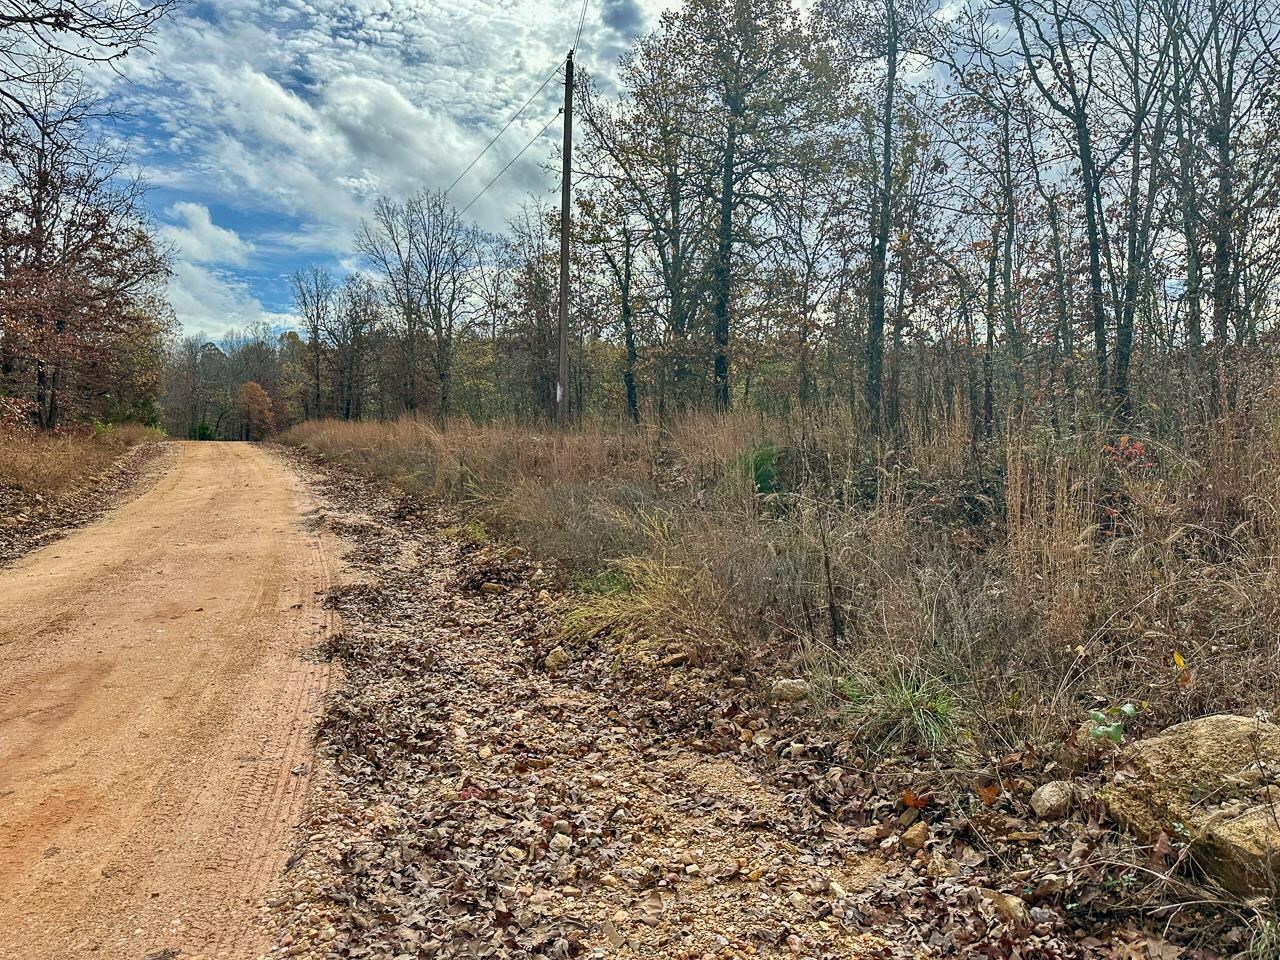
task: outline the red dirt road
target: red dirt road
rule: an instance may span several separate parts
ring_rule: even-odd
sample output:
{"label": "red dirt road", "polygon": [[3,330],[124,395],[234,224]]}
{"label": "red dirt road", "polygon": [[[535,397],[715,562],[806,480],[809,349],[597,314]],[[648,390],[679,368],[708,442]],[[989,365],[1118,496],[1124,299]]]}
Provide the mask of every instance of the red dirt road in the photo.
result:
{"label": "red dirt road", "polygon": [[328,680],[326,665],[301,656],[332,628],[320,606],[330,567],[318,536],[305,531],[302,515],[311,505],[302,483],[276,456],[246,444],[174,444],[159,481],[143,495],[97,522],[0,572],[0,959],[169,957],[250,958],[266,948],[258,906],[284,868],[308,782],[314,724]]}

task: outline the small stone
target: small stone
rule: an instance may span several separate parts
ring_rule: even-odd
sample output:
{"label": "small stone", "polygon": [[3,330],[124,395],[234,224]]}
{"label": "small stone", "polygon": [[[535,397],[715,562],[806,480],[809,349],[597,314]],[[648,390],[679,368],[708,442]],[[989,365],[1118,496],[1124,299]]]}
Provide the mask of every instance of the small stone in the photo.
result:
{"label": "small stone", "polygon": [[563,646],[557,646],[548,654],[544,662],[546,669],[553,671],[557,671],[563,669],[572,663],[572,658]]}
{"label": "small stone", "polygon": [[936,879],[958,876],[961,871],[961,865],[953,859],[947,858],[938,852],[934,852],[925,868],[926,876]]}
{"label": "small stone", "polygon": [[551,839],[549,844],[552,850],[559,852],[563,852],[569,850],[572,846],[572,840],[569,835],[562,833],[557,833]]}
{"label": "small stone", "polygon": [[773,701],[777,703],[796,703],[807,699],[811,692],[811,686],[807,681],[798,679],[779,679],[774,682],[771,691]]}
{"label": "small stone", "polygon": [[481,585],[481,590],[488,594],[495,595],[502,594],[507,592],[507,588],[501,584],[494,582],[486,582]]}
{"label": "small stone", "polygon": [[923,849],[930,837],[929,825],[924,821],[917,821],[901,835],[902,846],[910,852],[914,853]]}
{"label": "small stone", "polygon": [[1043,820],[1055,820],[1063,818],[1069,810],[1075,793],[1074,785],[1066,781],[1052,781],[1041,786],[1033,793],[1030,803],[1037,816]]}

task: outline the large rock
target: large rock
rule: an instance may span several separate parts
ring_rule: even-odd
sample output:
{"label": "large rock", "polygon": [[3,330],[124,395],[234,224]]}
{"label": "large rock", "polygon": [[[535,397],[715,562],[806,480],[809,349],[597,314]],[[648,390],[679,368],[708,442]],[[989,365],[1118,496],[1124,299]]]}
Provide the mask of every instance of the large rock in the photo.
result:
{"label": "large rock", "polygon": [[1151,841],[1163,830],[1171,839],[1188,843],[1195,864],[1230,890],[1243,896],[1270,892],[1280,878],[1280,808],[1275,787],[1280,770],[1280,726],[1257,719],[1230,715],[1215,715],[1171,726],[1158,736],[1132,743],[1119,757],[1115,781],[1101,793],[1112,816],[1142,840]]}

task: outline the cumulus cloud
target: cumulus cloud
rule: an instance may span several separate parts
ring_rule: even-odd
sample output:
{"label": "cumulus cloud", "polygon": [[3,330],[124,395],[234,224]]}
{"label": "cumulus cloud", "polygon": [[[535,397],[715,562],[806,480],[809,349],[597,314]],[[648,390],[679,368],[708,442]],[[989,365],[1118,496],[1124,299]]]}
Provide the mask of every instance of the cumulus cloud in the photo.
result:
{"label": "cumulus cloud", "polygon": [[168,287],[168,298],[188,334],[199,332],[209,335],[220,335],[232,327],[243,327],[266,320],[271,323],[273,316],[241,281],[235,277],[194,263],[179,261],[175,265]]}
{"label": "cumulus cloud", "polygon": [[[321,260],[337,268],[351,261],[353,231],[380,192],[396,196],[447,186],[559,63],[574,38],[580,5],[524,0],[196,0],[165,21],[152,55],[129,59],[124,77],[105,71],[99,81],[132,119],[128,131],[150,180],[157,188],[167,236],[181,251],[181,276],[175,278],[175,306],[186,327],[202,326],[215,314],[251,315],[264,304],[287,301],[287,276],[296,268]],[[584,69],[605,77],[618,53],[676,0],[590,0],[578,58]],[[555,122],[468,215],[498,230],[530,193],[550,195],[557,181],[548,164],[559,138],[559,122]],[[555,115],[562,90],[554,81],[455,189],[452,198],[462,207]]]}
{"label": "cumulus cloud", "polygon": [[164,224],[160,229],[161,235],[172,243],[185,262],[245,265],[253,251],[253,245],[243,240],[236,232],[214,224],[208,207],[194,202],[177,202],[168,209],[167,214],[181,222]]}

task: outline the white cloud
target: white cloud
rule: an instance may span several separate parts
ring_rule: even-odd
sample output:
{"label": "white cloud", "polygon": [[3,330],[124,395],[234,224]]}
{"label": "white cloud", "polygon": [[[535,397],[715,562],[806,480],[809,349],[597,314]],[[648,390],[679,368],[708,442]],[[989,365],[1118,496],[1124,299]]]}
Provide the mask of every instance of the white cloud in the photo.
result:
{"label": "white cloud", "polygon": [[[103,70],[99,82],[134,121],[130,129],[146,178],[165,193],[164,234],[181,252],[172,288],[175,308],[187,328],[224,326],[226,318],[267,316],[261,303],[287,301],[283,277],[308,262],[351,263],[353,231],[377,195],[447,187],[562,59],[577,27],[579,3],[541,0],[195,0],[164,21],[151,54],[128,58],[125,78]],[[607,78],[621,49],[677,0],[589,0],[578,60],[581,68]],[[557,120],[468,215],[498,230],[531,192],[546,194],[555,188],[555,175],[543,168],[560,139]],[[561,88],[555,80],[457,187],[452,197],[460,207],[470,201],[557,111]],[[237,271],[251,266],[255,275],[282,278],[252,287]]]}
{"label": "white cloud", "polygon": [[214,225],[208,208],[201,204],[190,202],[179,202],[169,208],[168,215],[179,220],[180,224],[165,224],[160,227],[161,236],[173,243],[182,259],[193,263],[245,265],[254,249],[253,245],[243,240],[235,231]]}
{"label": "white cloud", "polygon": [[202,332],[209,335],[219,335],[233,327],[242,328],[254,323],[267,322],[276,325],[291,325],[292,319],[266,310],[261,303],[243,283],[233,276],[188,262],[176,263],[168,287],[168,297],[186,333]]}

